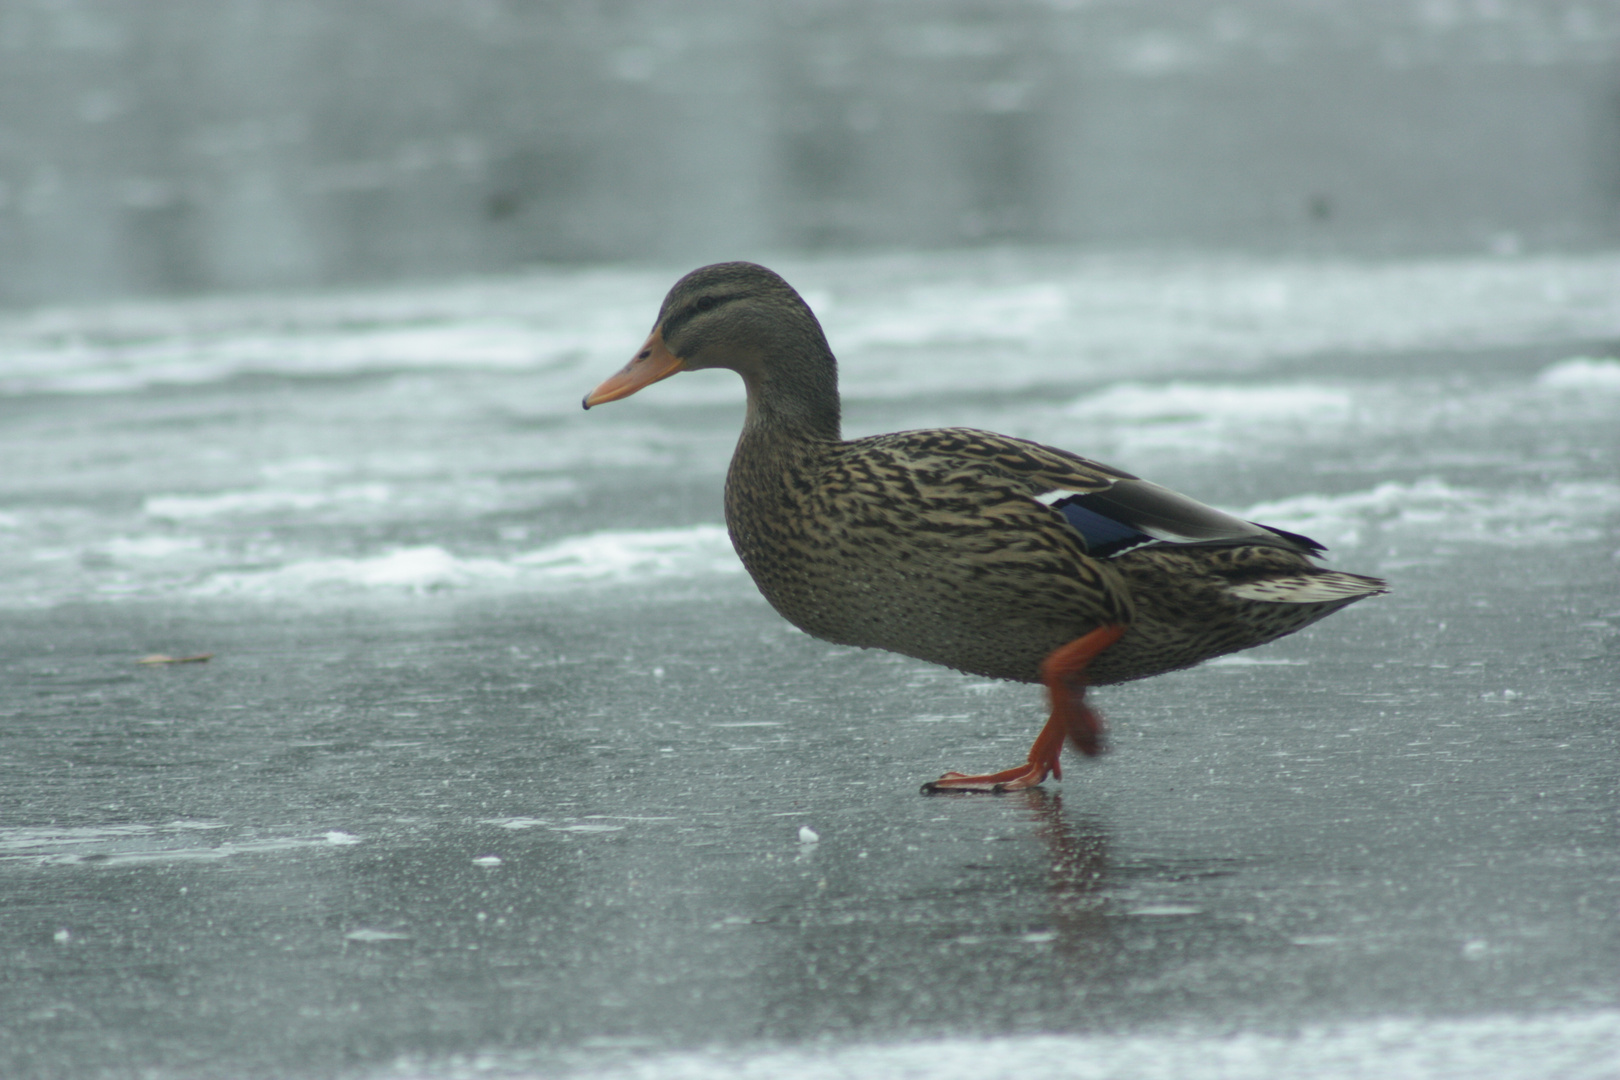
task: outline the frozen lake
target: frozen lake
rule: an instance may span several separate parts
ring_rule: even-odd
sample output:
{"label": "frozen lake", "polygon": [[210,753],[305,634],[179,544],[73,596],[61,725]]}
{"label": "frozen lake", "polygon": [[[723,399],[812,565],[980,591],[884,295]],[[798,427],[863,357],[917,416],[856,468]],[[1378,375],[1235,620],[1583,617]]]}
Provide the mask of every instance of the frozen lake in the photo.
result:
{"label": "frozen lake", "polygon": [[[1041,791],[1006,797],[920,797],[917,786],[947,768],[1000,767],[1019,757],[1044,716],[1039,691],[814,641],[779,620],[740,571],[721,526],[720,485],[740,421],[741,383],[724,371],[684,375],[587,416],[578,400],[639,346],[678,268],[561,272],[435,287],[50,310],[0,317],[0,947],[0,1074],[9,1077],[718,1077],[1615,1078],[1620,1060],[1620,255],[1372,262],[1011,252],[776,261],[821,315],[842,366],[847,435],[960,423],[1061,445],[1330,546],[1329,566],[1388,577],[1394,590],[1260,651],[1096,694],[1114,749]],[[207,662],[142,666],[153,653]]]}

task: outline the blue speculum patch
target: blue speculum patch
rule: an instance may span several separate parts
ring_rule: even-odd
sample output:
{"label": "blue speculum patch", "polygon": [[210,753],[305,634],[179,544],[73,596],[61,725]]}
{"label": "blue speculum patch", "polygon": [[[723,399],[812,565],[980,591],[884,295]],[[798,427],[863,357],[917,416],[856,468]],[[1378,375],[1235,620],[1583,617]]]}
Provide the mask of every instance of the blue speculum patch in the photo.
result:
{"label": "blue speculum patch", "polygon": [[1060,511],[1068,522],[1080,535],[1089,554],[1095,557],[1108,557],[1153,542],[1154,537],[1120,521],[1097,512],[1084,505],[1086,495],[1072,495],[1053,504],[1054,508]]}

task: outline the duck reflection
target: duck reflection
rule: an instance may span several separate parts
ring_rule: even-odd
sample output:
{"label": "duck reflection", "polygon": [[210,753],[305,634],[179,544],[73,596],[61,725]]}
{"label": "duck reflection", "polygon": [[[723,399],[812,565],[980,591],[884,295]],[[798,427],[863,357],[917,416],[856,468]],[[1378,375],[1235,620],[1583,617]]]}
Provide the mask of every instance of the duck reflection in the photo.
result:
{"label": "duck reflection", "polygon": [[1106,914],[1110,865],[1108,835],[1102,822],[1093,815],[1065,816],[1062,796],[1037,787],[1016,793],[1026,804],[1029,818],[1034,824],[1033,835],[1045,845],[1047,860],[1047,896],[1055,947],[1063,953],[1093,952],[1101,940],[1112,937]]}

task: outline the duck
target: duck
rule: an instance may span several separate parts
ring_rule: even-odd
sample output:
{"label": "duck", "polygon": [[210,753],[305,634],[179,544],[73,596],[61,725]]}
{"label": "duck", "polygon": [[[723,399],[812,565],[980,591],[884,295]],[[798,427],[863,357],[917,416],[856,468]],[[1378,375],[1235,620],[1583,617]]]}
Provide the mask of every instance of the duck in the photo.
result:
{"label": "duck", "polygon": [[665,296],[649,337],[628,363],[584,397],[585,409],[622,399],[680,373],[722,368],[738,373],[746,389],[746,412],[724,487],[724,516],[735,552],[770,606],[805,633],[835,644],[887,650],[981,677],[1045,685],[1049,712],[1023,763],[996,772],[948,772],[922,786],[925,793],[1017,791],[1063,777],[1060,758],[1067,742],[1089,757],[1103,750],[1105,725],[1086,695],[1088,688],[1146,678],[1276,640],[1360,600],[1388,591],[1383,579],[1319,567],[1323,546],[1303,535],[1241,519],[1129,472],[1041,443],[970,428],[938,428],[843,439],[836,358],[811,307],[779,274],[752,262],[725,262],[698,268],[679,279]]}

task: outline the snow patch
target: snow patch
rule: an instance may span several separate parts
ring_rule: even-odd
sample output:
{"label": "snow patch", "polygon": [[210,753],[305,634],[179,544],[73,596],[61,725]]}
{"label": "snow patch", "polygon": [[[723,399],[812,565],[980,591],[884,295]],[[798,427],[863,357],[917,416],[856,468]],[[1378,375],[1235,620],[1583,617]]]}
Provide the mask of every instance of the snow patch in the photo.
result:
{"label": "snow patch", "polygon": [[163,495],[146,498],[143,511],[150,517],[178,521],[233,515],[252,515],[309,510],[333,504],[360,503],[379,505],[388,502],[391,494],[389,486],[381,484],[363,484],[346,486],[323,492],[317,491],[273,490],[225,492],[212,495]]}
{"label": "snow patch", "polygon": [[464,586],[480,581],[511,579],[516,572],[507,564],[490,559],[459,559],[437,546],[431,545],[398,550],[368,558],[336,558],[295,562],[269,571],[227,572],[214,575],[192,590],[196,596],[244,595],[266,596],[351,589],[387,588],[409,592],[422,592]]}
{"label": "snow patch", "polygon": [[302,560],[264,569],[220,571],[192,587],[191,594],[200,597],[278,597],[329,594],[350,595],[367,590],[414,594],[478,588],[500,588],[505,590],[594,588],[740,574],[742,569],[723,526],[703,525],[682,529],[607,531],[571,537],[509,560],[457,556],[436,544],[405,548],[370,556]]}
{"label": "snow patch", "polygon": [[1600,391],[1620,392],[1620,359],[1576,357],[1560,362],[1543,369],[1535,379],[1538,385],[1559,390]]}
{"label": "snow patch", "polygon": [[224,823],[205,821],[176,821],[164,824],[128,824],[58,828],[26,828],[0,829],[0,863],[15,860],[43,865],[83,865],[97,867],[164,862],[212,862],[240,855],[273,853],[361,842],[339,832],[329,832],[319,837],[305,836],[262,837],[201,843],[197,833],[210,833],[228,829]]}
{"label": "snow patch", "polygon": [[1307,660],[1257,657],[1244,654],[1234,654],[1215,658],[1204,662],[1202,667],[1237,667],[1260,666],[1304,666],[1308,664]]}
{"label": "snow patch", "polygon": [[[1211,1033],[1181,1030],[1132,1034],[1051,1035],[933,1039],[899,1043],[655,1053],[605,1061],[599,1046],[580,1054],[576,1067],[540,1070],[512,1064],[497,1073],[510,1078],[542,1076],[596,1080],[1146,1080],[1271,1080],[1280,1076],[1324,1080],[1612,1080],[1620,1034],[1620,1011],[1595,1013],[1473,1017],[1461,1019],[1392,1018],[1305,1027],[1283,1035],[1266,1032]],[[389,1074],[397,1080],[474,1074],[407,1068]]]}
{"label": "snow patch", "polygon": [[1573,481],[1550,484],[1538,490],[1490,491],[1454,486],[1431,477],[1414,483],[1388,482],[1368,490],[1337,495],[1307,494],[1255,505],[1239,513],[1246,519],[1308,535],[1330,547],[1357,547],[1379,534],[1434,541],[1477,543],[1514,547],[1590,542],[1605,536],[1604,520],[1620,511],[1620,484],[1602,481]]}
{"label": "snow patch", "polygon": [[640,531],[604,531],[562,540],[513,560],[535,579],[556,584],[639,582],[660,578],[740,573],[743,569],[732,548],[726,528],[718,525],[701,525],[680,529]]}
{"label": "snow patch", "polygon": [[1089,440],[1113,440],[1115,451],[1127,457],[1168,450],[1183,454],[1229,452],[1236,447],[1268,443],[1298,444],[1341,435],[1352,425],[1367,418],[1367,410],[1347,389],[1311,382],[1240,384],[1175,381],[1164,383],[1123,382],[1072,400],[1063,410],[1064,415],[1085,422]]}
{"label": "snow patch", "polygon": [[1065,410],[1071,416],[1151,423],[1213,422],[1217,423],[1341,421],[1352,415],[1352,396],[1346,391],[1310,383],[1244,385],[1210,384],[1176,381],[1164,384],[1120,383],[1073,401]]}
{"label": "snow patch", "polygon": [[[1124,256],[1006,257],[930,253],[882,258],[826,259],[778,266],[804,293],[815,296],[832,345],[844,360],[847,394],[912,397],[918,368],[884,361],[885,352],[926,352],[933,385],[958,389],[1019,387],[1096,378],[1109,373],[1252,367],[1278,357],[1511,345],[1546,340],[1551,327],[1567,340],[1606,338],[1620,309],[1615,254],[1388,262],[1190,257],[1170,260]],[[0,394],[124,392],[155,385],[216,383],[248,373],[309,377],[419,370],[517,371],[536,376],[533,410],[572,411],[584,391],[627,359],[672,278],[664,271],[601,270],[515,276],[460,285],[339,291],[309,297],[263,296],[59,308],[0,318]],[[660,395],[734,395],[736,379],[676,379]]]}
{"label": "snow patch", "polygon": [[116,537],[100,545],[100,550],[114,559],[163,559],[177,554],[197,551],[204,546],[202,539],[195,537],[176,537],[149,535]]}

